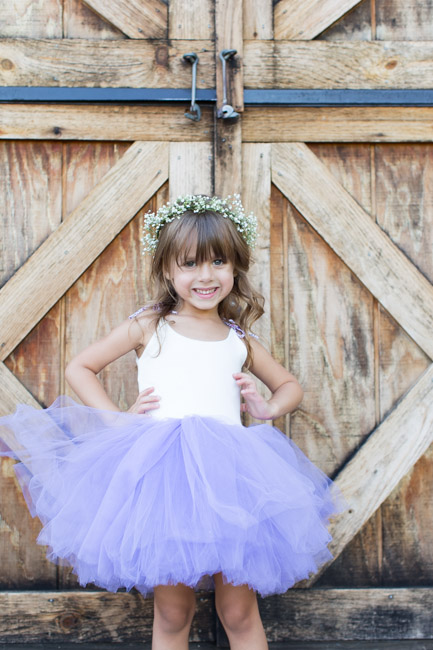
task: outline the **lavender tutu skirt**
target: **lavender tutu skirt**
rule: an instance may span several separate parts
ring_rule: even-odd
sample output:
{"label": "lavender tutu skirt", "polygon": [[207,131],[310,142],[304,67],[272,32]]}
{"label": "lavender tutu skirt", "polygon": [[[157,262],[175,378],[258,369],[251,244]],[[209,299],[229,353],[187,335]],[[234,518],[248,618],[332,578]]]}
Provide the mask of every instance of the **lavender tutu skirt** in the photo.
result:
{"label": "lavender tutu skirt", "polygon": [[328,517],[339,509],[339,498],[330,480],[280,431],[268,425],[245,426],[225,424],[215,419],[192,416],[181,419],[158,420],[140,415],[103,411],[79,405],[69,398],[59,397],[50,408],[41,411],[21,405],[13,415],[0,418],[0,455],[16,458],[15,471],[31,514],[44,524],[36,542],[48,547],[47,558],[56,564],[71,565],[81,585],[92,583],[111,591],[135,588],[146,596],[156,585],[182,583],[196,588],[203,577],[222,571],[225,580],[235,585],[246,584],[264,596],[285,591],[299,580],[307,577],[332,556],[326,546],[331,539],[326,527]]}

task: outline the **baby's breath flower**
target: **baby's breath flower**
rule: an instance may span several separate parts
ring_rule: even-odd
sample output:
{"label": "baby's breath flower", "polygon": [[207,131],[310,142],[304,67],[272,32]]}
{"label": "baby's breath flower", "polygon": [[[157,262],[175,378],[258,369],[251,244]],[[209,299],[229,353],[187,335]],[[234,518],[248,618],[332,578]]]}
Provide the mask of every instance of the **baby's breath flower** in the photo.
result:
{"label": "baby's breath flower", "polygon": [[231,220],[245,241],[253,249],[257,236],[257,220],[253,213],[246,215],[238,193],[223,199],[198,195],[187,195],[178,197],[175,201],[169,202],[163,206],[155,213],[149,211],[144,216],[144,222],[142,242],[143,246],[143,252],[154,252],[157,247],[161,228],[175,219],[179,219],[185,212],[201,213],[211,210]]}

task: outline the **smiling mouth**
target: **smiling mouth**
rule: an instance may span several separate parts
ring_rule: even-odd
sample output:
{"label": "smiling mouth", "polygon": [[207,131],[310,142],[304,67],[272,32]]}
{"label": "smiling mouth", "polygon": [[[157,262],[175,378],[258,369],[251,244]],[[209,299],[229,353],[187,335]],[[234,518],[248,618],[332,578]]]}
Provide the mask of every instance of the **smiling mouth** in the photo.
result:
{"label": "smiling mouth", "polygon": [[194,292],[202,296],[209,296],[214,294],[217,290],[216,286],[208,289],[193,289]]}

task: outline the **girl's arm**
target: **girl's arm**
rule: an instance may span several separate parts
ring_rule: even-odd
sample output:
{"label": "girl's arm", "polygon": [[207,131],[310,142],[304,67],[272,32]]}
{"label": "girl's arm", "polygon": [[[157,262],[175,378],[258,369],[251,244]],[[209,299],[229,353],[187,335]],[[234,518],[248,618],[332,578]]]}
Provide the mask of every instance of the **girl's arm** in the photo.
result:
{"label": "girl's arm", "polygon": [[[136,321],[127,320],[110,332],[108,335],[87,347],[70,361],[66,368],[65,375],[70,386],[85,405],[96,408],[114,411],[120,411],[119,407],[111,400],[103,388],[96,375],[110,363],[130,351],[143,345],[143,331]],[[146,320],[141,318],[141,322]]]}
{"label": "girl's arm", "polygon": [[277,362],[263,346],[257,341],[251,341],[253,356],[253,362],[249,370],[268,387],[272,393],[271,399],[267,400],[259,394],[256,384],[251,376],[245,373],[235,373],[234,377],[241,389],[241,394],[245,401],[244,409],[257,419],[275,419],[296,409],[303,397],[303,391],[296,378]]}

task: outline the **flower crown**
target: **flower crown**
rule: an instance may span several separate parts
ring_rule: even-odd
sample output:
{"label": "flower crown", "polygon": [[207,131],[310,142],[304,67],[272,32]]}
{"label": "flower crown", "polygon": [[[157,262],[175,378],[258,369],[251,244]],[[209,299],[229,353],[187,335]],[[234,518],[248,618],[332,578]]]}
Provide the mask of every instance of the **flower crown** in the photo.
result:
{"label": "flower crown", "polygon": [[163,206],[155,213],[149,211],[144,216],[144,222],[142,242],[143,246],[143,252],[154,252],[157,247],[161,228],[166,224],[180,218],[185,212],[202,213],[210,210],[222,215],[223,217],[228,218],[235,224],[236,228],[250,248],[254,248],[257,236],[257,220],[253,213],[246,215],[238,194],[234,194],[233,197],[229,196],[225,199],[200,195],[187,195],[178,197],[175,201],[169,202]]}

